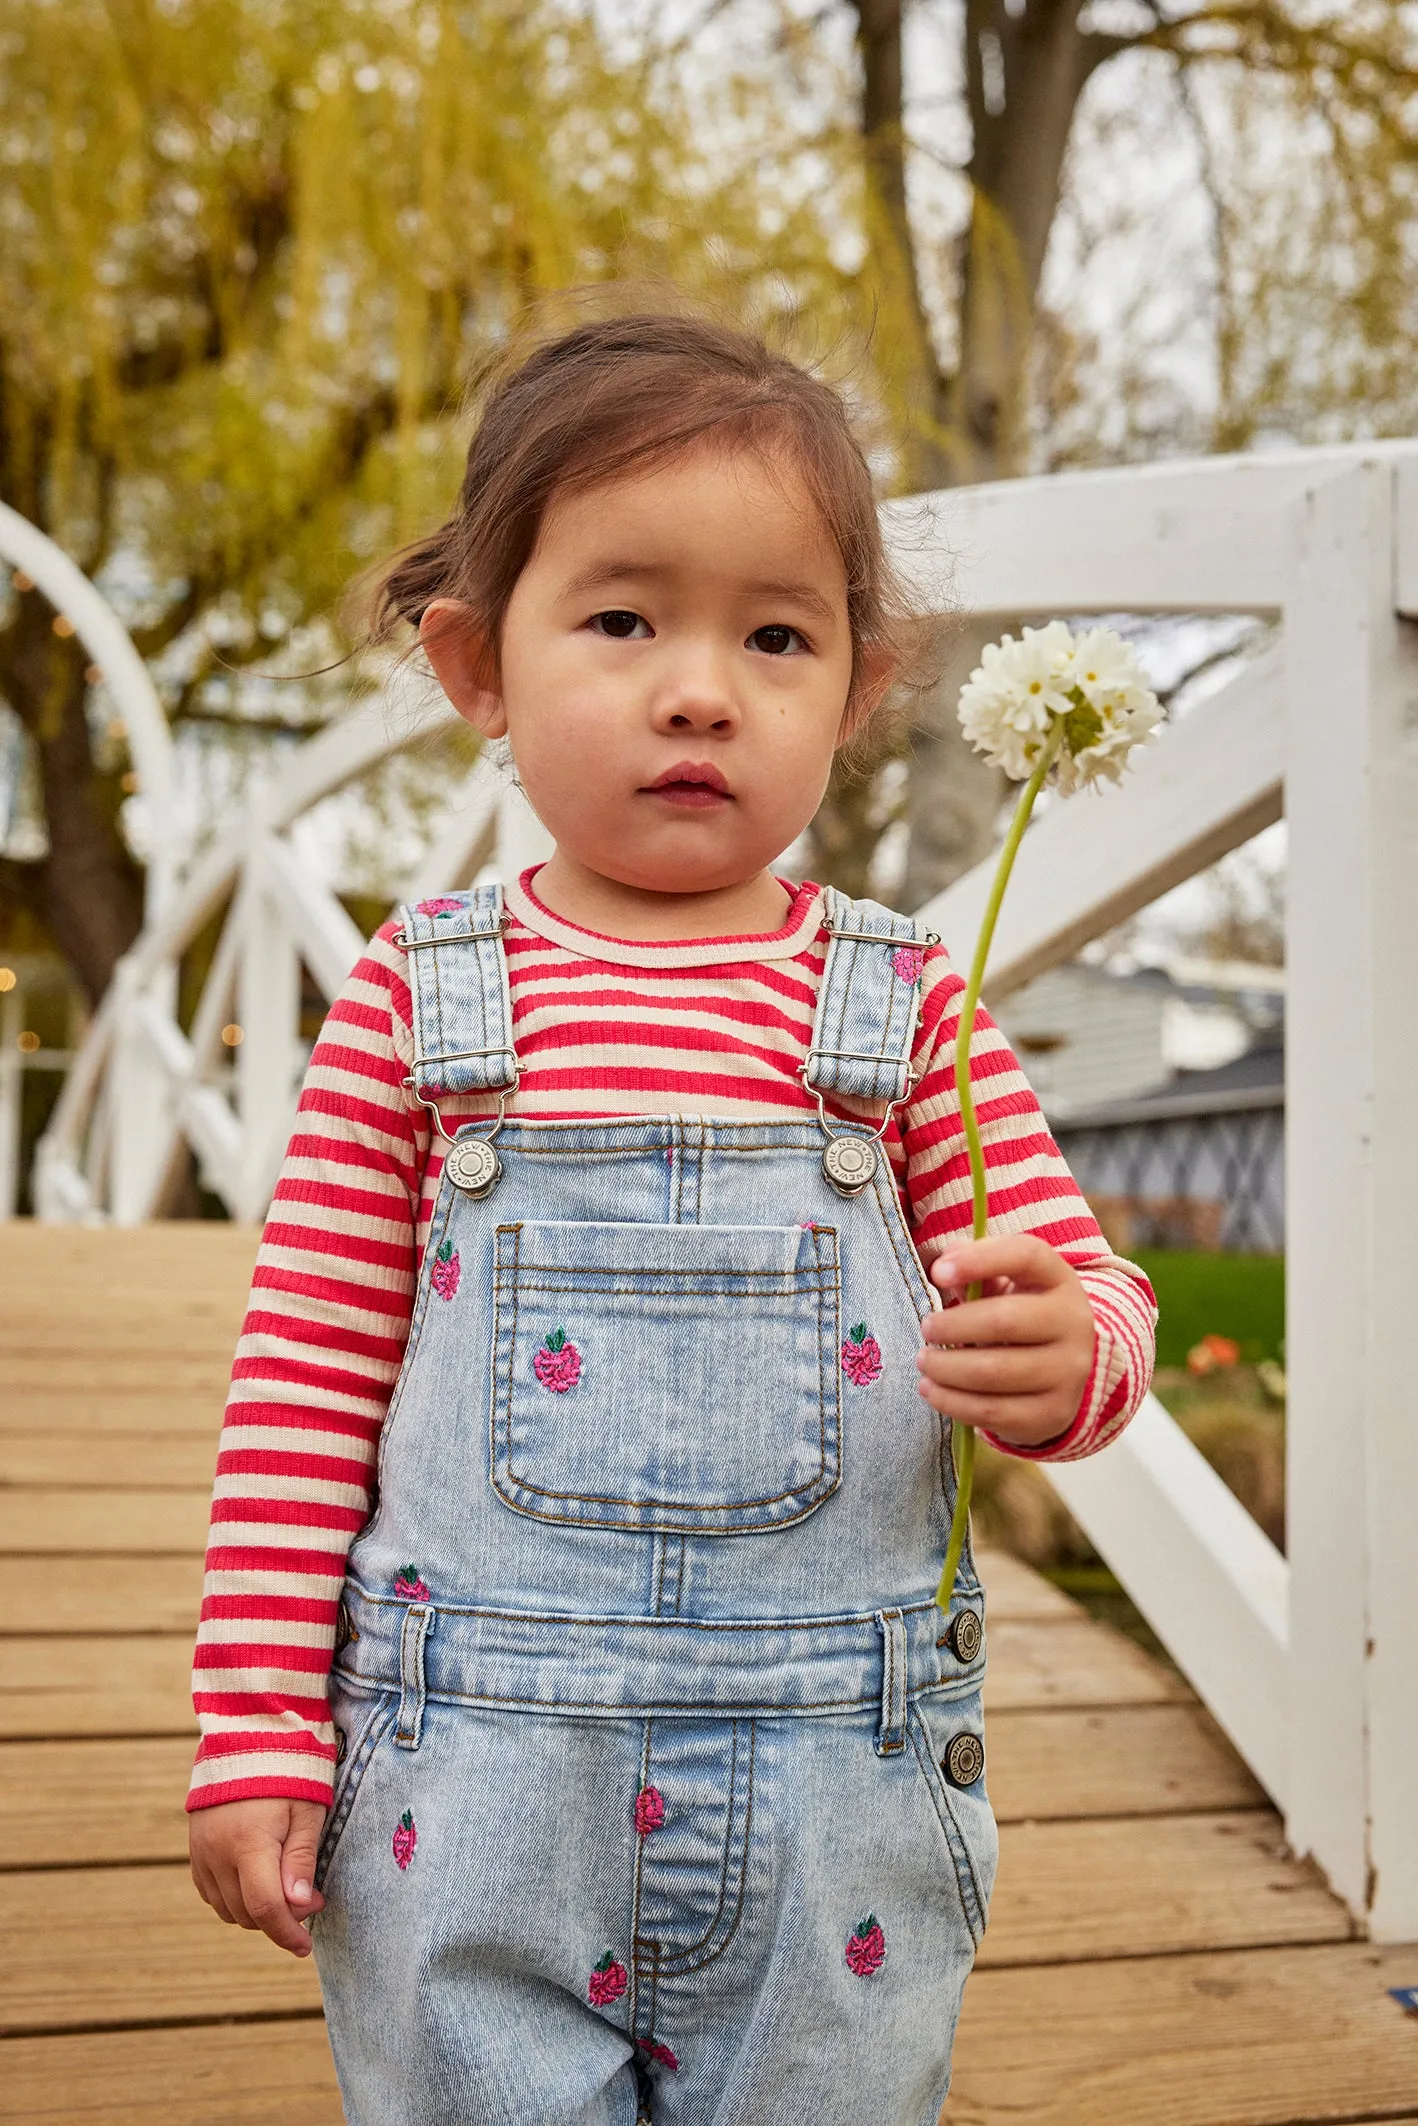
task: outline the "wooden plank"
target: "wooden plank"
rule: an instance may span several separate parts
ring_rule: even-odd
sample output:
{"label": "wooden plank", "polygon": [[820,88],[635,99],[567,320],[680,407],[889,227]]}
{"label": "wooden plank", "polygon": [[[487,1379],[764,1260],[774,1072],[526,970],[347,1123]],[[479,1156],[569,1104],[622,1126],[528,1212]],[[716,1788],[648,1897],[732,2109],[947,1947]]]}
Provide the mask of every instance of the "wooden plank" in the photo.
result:
{"label": "wooden plank", "polygon": [[1007,1618],[1013,1621],[1060,1621],[1083,1614],[1081,1606],[1020,1560],[1003,1550],[982,1548],[975,1551],[976,1568],[985,1590],[987,1614],[991,1623]]}
{"label": "wooden plank", "polygon": [[322,2018],[7,2040],[0,2044],[0,2119],[32,2126],[195,2126],[339,2126],[344,2120]]}
{"label": "wooden plank", "polygon": [[196,1634],[203,1580],[202,1557],[185,1554],[159,1557],[113,1555],[0,1558],[0,1637],[38,1634],[127,1636],[155,1633]]}
{"label": "wooden plank", "polygon": [[1267,1806],[1262,1790],[1206,1712],[1198,1705],[1153,1705],[1103,1709],[993,1712],[986,1729],[988,1787],[995,1812],[1002,1822],[1194,1812]]}
{"label": "wooden plank", "polygon": [[0,1431],[0,1487],[61,1488],[81,1478],[84,1486],[120,1490],[211,1490],[215,1469],[219,1414],[202,1434],[155,1431],[100,1433],[86,1441],[79,1462],[72,1436],[40,1429],[33,1432]]}
{"label": "wooden plank", "polygon": [[11,1432],[28,1436],[40,1431],[91,1442],[111,1433],[128,1438],[137,1433],[200,1436],[214,1454],[226,1397],[227,1377],[176,1390],[166,1380],[144,1387],[123,1386],[98,1380],[60,1386],[48,1379],[19,1393],[6,1370],[6,1394],[0,1402],[0,1436]]}
{"label": "wooden plank", "polygon": [[0,1866],[21,1864],[30,1868],[184,1859],[187,1851],[187,1818],[183,1808],[195,1746],[192,1736],[138,1740],[37,1741],[0,1743],[0,1819],[8,1828],[0,1847]]}
{"label": "wooden plank", "polygon": [[1193,1696],[1181,1679],[1116,1632],[1084,1616],[1056,1623],[1016,1622],[1008,1617],[988,1623],[988,1652],[984,1699],[987,1712],[1058,1706],[1076,1707],[1189,1702]]}
{"label": "wooden plank", "polygon": [[190,1699],[191,1635],[170,1636],[21,1638],[0,1640],[0,1739],[84,1736],[134,1736],[191,1733],[196,1726]]}
{"label": "wooden plank", "polygon": [[224,1924],[199,1900],[186,1866],[165,1865],[38,1871],[0,1876],[0,2030],[17,2034],[159,2020],[294,2013],[318,2008],[321,1998],[312,1958],[297,1960],[254,1931]]}
{"label": "wooden plank", "polygon": [[1418,2079],[1418,2030],[1385,1993],[1418,1977],[1418,1950],[1359,1944],[1141,1959],[1118,1963],[981,1971],[967,1985],[945,2126],[1088,2126],[1294,2126],[1294,2122],[1338,2122],[1411,2113]]}
{"label": "wooden plank", "polygon": [[1278,1819],[1268,1811],[1007,1825],[1002,1830],[1000,1866],[980,1966],[1086,1961],[1196,1950],[1346,1940],[1353,1923],[1311,1863],[1299,1863],[1288,1854]]}
{"label": "wooden plank", "polygon": [[[25,1405],[35,1396],[118,1393],[127,1398],[202,1394],[216,1397],[219,1412],[229,1384],[233,1344],[218,1352],[169,1354],[157,1343],[142,1351],[85,1352],[57,1343],[51,1350],[7,1352],[4,1358],[6,1400],[12,1429],[35,1430],[33,1414],[20,1421]],[[131,1416],[123,1430],[143,1429],[141,1416],[135,1425]]]}
{"label": "wooden plank", "polygon": [[211,1501],[210,1491],[60,1490],[18,1489],[0,1492],[0,1552],[29,1556],[46,1553],[199,1554],[205,1550]]}

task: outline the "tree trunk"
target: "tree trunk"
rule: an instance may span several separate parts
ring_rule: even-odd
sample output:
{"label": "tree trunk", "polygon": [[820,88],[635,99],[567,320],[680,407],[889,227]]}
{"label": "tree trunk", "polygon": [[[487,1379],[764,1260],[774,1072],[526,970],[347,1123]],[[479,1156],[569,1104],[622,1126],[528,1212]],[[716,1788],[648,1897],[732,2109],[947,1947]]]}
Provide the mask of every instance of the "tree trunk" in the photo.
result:
{"label": "tree trunk", "polygon": [[1063,166],[1077,100],[1101,51],[1077,27],[1082,0],[1032,0],[1014,15],[998,0],[967,0],[965,87],[974,148],[968,170],[975,198],[962,262],[960,362],[948,393],[958,480],[976,482],[1006,477],[1019,469],[1024,453],[1025,372],[1037,293],[1061,186]]}
{"label": "tree trunk", "polygon": [[[966,620],[950,638],[937,682],[924,708],[921,728],[911,747],[907,791],[908,853],[899,904],[910,913],[989,855],[995,823],[1009,788],[1008,778],[967,743],[955,712],[960,690],[977,664],[984,645],[999,633],[999,620]],[[973,940],[945,940],[955,954],[968,953]]]}
{"label": "tree trunk", "polygon": [[23,595],[20,612],[8,635],[0,687],[36,746],[50,849],[38,864],[5,864],[5,883],[29,913],[44,925],[94,1005],[104,993],[116,962],[136,938],[143,916],[142,874],[123,842],[117,818],[123,795],[117,776],[102,773],[93,759],[86,714],[86,654],[77,640],[53,634],[50,608],[37,592]]}
{"label": "tree trunk", "polygon": [[[954,375],[944,374],[936,356],[921,293],[906,203],[901,41],[902,0],[853,0],[863,75],[862,131],[885,281],[905,284],[907,408],[902,450],[907,486],[917,490],[1003,478],[1020,469],[1025,441],[1024,386],[1035,299],[1060,190],[1064,158],[1078,96],[1106,46],[1078,28],[1081,0],[1028,0],[1016,15],[1000,0],[966,0],[964,72],[973,146],[967,173],[975,196],[961,263],[959,361]],[[955,715],[958,693],[984,645],[1011,623],[996,615],[989,623],[967,619],[948,645],[939,682],[921,705],[909,753],[907,868],[899,899],[907,911],[919,906],[987,855],[1008,782],[965,743]],[[847,775],[835,775],[813,837],[825,876],[852,891],[867,874],[877,832],[869,793],[854,795]]]}

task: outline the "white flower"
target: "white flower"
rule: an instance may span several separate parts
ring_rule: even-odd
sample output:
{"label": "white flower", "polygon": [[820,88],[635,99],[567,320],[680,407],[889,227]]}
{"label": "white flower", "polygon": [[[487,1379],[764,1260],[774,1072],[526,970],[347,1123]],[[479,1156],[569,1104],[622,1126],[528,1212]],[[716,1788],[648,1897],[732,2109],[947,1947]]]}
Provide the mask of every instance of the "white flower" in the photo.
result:
{"label": "white flower", "polygon": [[1030,777],[1055,720],[1063,722],[1063,732],[1053,771],[1062,795],[1081,785],[1120,780],[1134,746],[1152,741],[1164,713],[1146,682],[1134,650],[1111,629],[1096,626],[1075,637],[1064,623],[1055,620],[1042,629],[1024,627],[1020,641],[1009,635],[984,649],[981,662],[960,694],[959,717],[966,738],[1016,782]]}

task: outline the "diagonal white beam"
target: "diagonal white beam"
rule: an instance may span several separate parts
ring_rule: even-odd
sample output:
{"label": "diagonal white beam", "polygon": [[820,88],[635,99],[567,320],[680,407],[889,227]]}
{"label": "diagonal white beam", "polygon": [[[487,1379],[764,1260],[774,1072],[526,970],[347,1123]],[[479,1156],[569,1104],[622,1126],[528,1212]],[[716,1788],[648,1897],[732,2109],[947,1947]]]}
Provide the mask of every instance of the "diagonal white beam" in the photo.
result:
{"label": "diagonal white beam", "polygon": [[[1035,820],[1021,845],[995,936],[984,987],[993,1002],[1078,949],[1280,818],[1283,808],[1284,715],[1281,652],[1271,650],[1184,717],[1139,755],[1123,785],[1080,791]],[[965,966],[978,935],[995,867],[993,854],[918,911]]]}

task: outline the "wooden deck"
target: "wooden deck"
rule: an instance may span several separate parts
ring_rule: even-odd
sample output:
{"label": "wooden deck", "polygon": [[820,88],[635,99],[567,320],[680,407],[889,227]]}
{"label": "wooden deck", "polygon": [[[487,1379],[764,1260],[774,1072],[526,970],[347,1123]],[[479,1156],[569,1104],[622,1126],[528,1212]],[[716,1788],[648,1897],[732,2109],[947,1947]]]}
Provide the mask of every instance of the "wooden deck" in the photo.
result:
{"label": "wooden deck", "polygon": [[[188,1671],[218,1417],[254,1243],[247,1232],[217,1225],[112,1232],[0,1227],[0,1973],[0,2118],[40,2126],[336,2126],[341,2118],[311,1968],[214,1919],[189,1886],[182,1805],[192,1745]],[[1385,1992],[1418,1981],[1418,1951],[1369,1948],[1311,1870],[1287,1857],[1275,1815],[1206,1715],[1174,1676],[1005,1555],[982,1561],[990,1598],[989,1784],[1003,1828],[1003,1858],[989,1933],[966,1998],[948,2126],[1301,2126],[1301,2122],[1418,2121],[1418,2026]]]}

